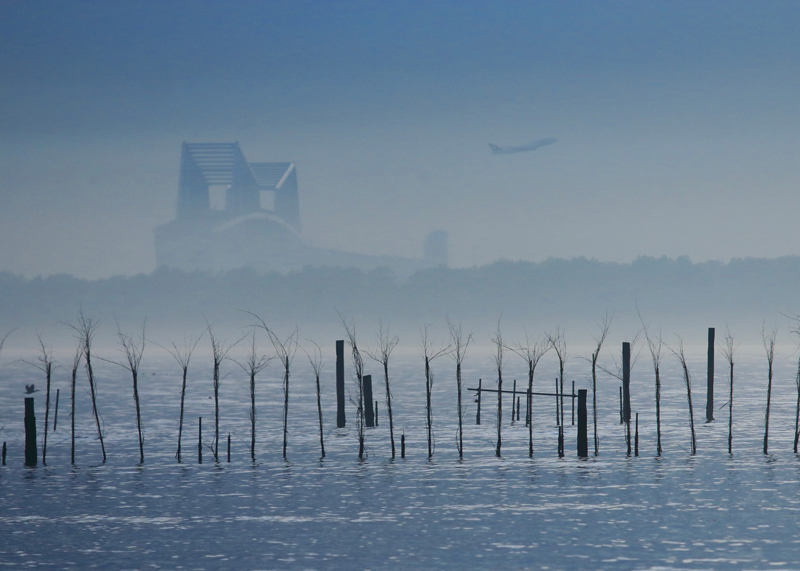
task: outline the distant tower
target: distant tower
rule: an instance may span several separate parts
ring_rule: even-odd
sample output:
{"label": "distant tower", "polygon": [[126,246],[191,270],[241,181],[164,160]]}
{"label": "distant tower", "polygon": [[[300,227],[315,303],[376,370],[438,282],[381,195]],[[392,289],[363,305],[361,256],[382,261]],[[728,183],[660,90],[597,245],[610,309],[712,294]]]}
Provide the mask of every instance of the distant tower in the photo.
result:
{"label": "distant tower", "polygon": [[440,230],[431,232],[425,237],[424,244],[424,250],[423,257],[426,263],[432,266],[447,266],[448,262],[448,236],[446,232]]}

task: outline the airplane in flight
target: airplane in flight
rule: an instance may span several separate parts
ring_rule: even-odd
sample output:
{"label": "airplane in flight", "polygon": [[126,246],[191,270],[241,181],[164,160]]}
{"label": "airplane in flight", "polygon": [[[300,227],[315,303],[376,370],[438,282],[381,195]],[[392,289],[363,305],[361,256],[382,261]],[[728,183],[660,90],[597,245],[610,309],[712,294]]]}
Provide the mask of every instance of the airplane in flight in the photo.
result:
{"label": "airplane in flight", "polygon": [[540,147],[555,143],[558,139],[550,137],[536,140],[528,144],[510,147],[501,147],[491,143],[488,144],[493,154],[511,154],[528,151],[532,151],[537,149]]}

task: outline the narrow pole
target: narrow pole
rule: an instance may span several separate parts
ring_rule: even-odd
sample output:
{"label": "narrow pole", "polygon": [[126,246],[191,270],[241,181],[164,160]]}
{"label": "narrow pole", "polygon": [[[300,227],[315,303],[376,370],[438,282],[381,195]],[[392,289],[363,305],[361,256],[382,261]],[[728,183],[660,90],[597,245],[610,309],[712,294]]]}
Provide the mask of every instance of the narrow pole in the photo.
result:
{"label": "narrow pole", "polygon": [[532,396],[531,391],[529,388],[526,392],[526,426],[529,426],[531,421],[531,412]]}
{"label": "narrow pole", "polygon": [[706,418],[706,422],[712,422],[714,419],[713,413],[714,377],[714,360],[715,356],[714,351],[715,328],[708,328],[707,370],[707,395]]}
{"label": "narrow pole", "polygon": [[25,409],[24,421],[25,433],[25,466],[37,466],[37,449],[36,426],[36,420],[34,410],[34,397],[27,397],[24,399]]}
{"label": "narrow pole", "polygon": [[576,382],[572,381],[572,386],[571,401],[572,405],[571,418],[571,425],[574,426],[575,424],[575,383]]}
{"label": "narrow pole", "polygon": [[57,431],[56,430],[57,424],[58,408],[60,392],[60,389],[57,389],[56,399],[55,406],[54,417],[53,432]]}
{"label": "narrow pole", "polygon": [[401,436],[401,459],[405,459],[405,437],[404,432]]}
{"label": "narrow pole", "polygon": [[231,459],[231,435],[232,434],[228,433],[227,444],[227,462],[230,463]]}
{"label": "narrow pole", "polygon": [[558,454],[559,458],[564,458],[564,433],[563,426],[560,425],[558,428]]}
{"label": "narrow pole", "polygon": [[203,461],[202,456],[202,417],[199,417],[198,446],[198,464],[202,464]]}
{"label": "narrow pole", "polygon": [[6,464],[6,460],[7,448],[5,440],[2,445],[2,465],[5,466]]}
{"label": "narrow pole", "polygon": [[516,421],[519,421],[520,419],[520,398],[522,397],[517,397],[516,404]]}
{"label": "narrow pole", "polygon": [[619,410],[620,424],[624,424],[623,405],[623,390],[621,385],[619,388]]}
{"label": "narrow pole", "polygon": [[638,458],[639,452],[639,432],[638,428],[639,422],[639,413],[636,413],[635,418],[635,456],[637,456]]}
{"label": "narrow pole", "polygon": [[513,384],[511,404],[511,413],[512,411],[511,418],[512,424],[513,424],[516,418],[514,413],[515,407],[515,403],[517,399],[516,396],[516,379],[514,379]]}
{"label": "narrow pole", "polygon": [[631,413],[630,390],[630,342],[623,342],[622,346],[623,374],[623,413],[626,426],[627,453],[629,457],[631,453]]}
{"label": "narrow pole", "polygon": [[336,383],[337,405],[337,428],[342,428],[346,426],[345,403],[345,390],[344,367],[344,340],[336,340]]}
{"label": "narrow pole", "polygon": [[555,381],[555,387],[556,415],[556,425],[560,427],[560,422],[559,399],[559,391],[558,378],[556,378]]}
{"label": "narrow pole", "polygon": [[371,375],[362,375],[362,387],[364,398],[365,409],[364,414],[366,427],[374,427],[375,423],[373,404],[374,403],[372,389],[372,382]]}
{"label": "narrow pole", "polygon": [[374,404],[375,425],[376,426],[378,426],[378,400],[376,400],[375,399]]}
{"label": "narrow pole", "polygon": [[477,392],[477,404],[476,421],[476,425],[481,425],[481,391],[482,393],[481,386],[483,380],[479,379],[479,384]]}
{"label": "narrow pole", "polygon": [[587,403],[587,389],[580,389],[578,392],[578,417],[577,440],[577,453],[579,458],[588,458],[588,426]]}

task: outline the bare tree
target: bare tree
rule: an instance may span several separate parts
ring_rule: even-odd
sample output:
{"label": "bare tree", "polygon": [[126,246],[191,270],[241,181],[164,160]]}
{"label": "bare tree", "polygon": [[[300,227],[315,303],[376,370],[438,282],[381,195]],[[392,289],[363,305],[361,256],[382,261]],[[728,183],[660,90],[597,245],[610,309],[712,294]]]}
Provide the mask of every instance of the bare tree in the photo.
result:
{"label": "bare tree", "polygon": [[691,451],[692,456],[696,454],[696,436],[693,417],[693,410],[691,390],[691,381],[689,372],[686,361],[682,339],[678,336],[678,346],[674,349],[670,347],[671,351],[678,359],[681,364],[685,383],[687,391],[687,397],[690,416],[691,438],[692,438]]}
{"label": "bare tree", "polygon": [[[640,328],[628,343],[630,347],[631,354],[628,372],[631,376],[635,365],[638,360],[640,353],[636,348],[639,338],[643,331]],[[612,359],[615,370],[611,370],[601,366],[597,365],[600,370],[616,378],[625,385],[623,367],[617,362],[612,353]],[[631,455],[631,439],[632,441],[630,410],[627,408],[627,412],[621,420],[621,424],[624,419],[625,429],[625,434],[627,449],[627,454]]]}
{"label": "bare tree", "polygon": [[364,394],[363,387],[363,359],[357,345],[355,324],[352,320],[348,322],[340,313],[339,316],[340,320],[345,330],[348,342],[351,349],[355,374],[356,396],[350,398],[351,402],[356,406],[356,417],[357,431],[359,446],[359,459],[363,459],[366,455],[365,440]]}
{"label": "bare tree", "polygon": [[384,371],[387,410],[389,421],[391,449],[393,460],[395,457],[395,443],[393,431],[392,397],[390,387],[390,382],[388,370],[388,365],[391,354],[399,341],[398,336],[391,336],[388,327],[384,328],[381,321],[379,319],[379,328],[376,336],[378,343],[378,348],[373,351],[366,349],[365,352],[369,358],[381,364]]}
{"label": "bare tree", "polygon": [[286,337],[282,339],[271,329],[266,324],[263,319],[252,313],[248,312],[258,321],[257,326],[263,328],[267,333],[279,360],[284,367],[283,387],[284,393],[283,443],[283,458],[286,459],[287,453],[288,425],[288,419],[290,368],[293,359],[299,346],[298,337],[300,332],[297,328],[290,334]]}
{"label": "bare tree", "polygon": [[[733,398],[734,376],[734,354],[735,350],[734,337],[727,326],[724,340],[725,344],[721,350],[729,366],[729,382],[730,390],[728,406],[729,411],[728,453],[732,455],[732,420]],[[800,377],[798,377],[798,411],[800,411]],[[799,362],[798,375],[800,375],[800,364]],[[797,440],[795,440],[795,451],[796,453]],[[797,422],[796,424],[796,433],[797,431]]]}
{"label": "bare tree", "polygon": [[556,353],[558,358],[559,364],[560,404],[561,411],[560,414],[560,421],[562,428],[564,425],[564,370],[567,357],[567,347],[564,332],[558,326],[553,334],[547,334],[547,341]]}
{"label": "bare tree", "polygon": [[320,379],[322,368],[322,351],[318,344],[313,341],[307,340],[314,345],[313,355],[305,351],[314,372],[316,383],[316,390],[319,425],[319,429],[321,453],[321,458],[325,457],[323,425],[323,416],[321,402],[321,394]]}
{"label": "bare tree", "polygon": [[71,447],[71,463],[75,465],[75,406],[76,388],[77,372],[80,366],[80,363],[84,356],[84,346],[82,340],[79,340],[73,359],[71,370]]}
{"label": "bare tree", "polygon": [[[54,362],[52,353],[52,349],[46,346],[40,333],[37,332],[37,338],[39,345],[39,354],[34,361],[23,361],[26,363],[35,367],[45,374],[46,383],[45,420],[42,454],[42,463],[46,466],[47,439],[49,428],[50,397],[51,393],[51,379]],[[0,343],[0,350],[3,344]]]}
{"label": "bare tree", "polygon": [[459,454],[459,458],[463,458],[463,418],[462,395],[462,364],[468,350],[469,345],[472,339],[472,333],[464,334],[460,323],[456,325],[448,318],[447,321],[449,330],[452,349],[451,355],[456,364],[456,372],[458,415],[458,431],[456,437],[456,443]]}
{"label": "bare tree", "polygon": [[170,342],[171,347],[166,347],[158,345],[170,353],[181,368],[182,374],[179,426],[177,449],[175,457],[179,463],[181,460],[182,428],[183,428],[184,412],[185,395],[187,384],[188,369],[192,355],[197,345],[205,332],[205,330],[196,338],[193,337],[185,338],[183,344],[179,347],[172,339]]}
{"label": "bare tree", "polygon": [[771,399],[773,372],[773,367],[775,348],[777,333],[777,327],[767,331],[765,324],[761,331],[762,340],[765,350],[768,363],[768,387],[766,408],[765,415],[765,428],[763,446],[763,453],[767,455],[768,449],[769,422]]}
{"label": "bare tree", "polygon": [[251,461],[255,461],[256,427],[256,412],[257,414],[255,395],[255,381],[257,374],[263,370],[274,357],[269,358],[264,355],[258,355],[256,349],[256,339],[255,330],[251,334],[251,346],[249,354],[244,362],[234,361],[247,374],[249,379],[250,399],[250,409],[249,416],[251,424]]}
{"label": "bare tree", "polygon": [[431,458],[435,449],[435,445],[432,428],[432,387],[434,379],[431,369],[431,365],[432,361],[448,353],[450,346],[435,348],[428,334],[428,327],[426,324],[421,331],[421,339],[420,348],[425,364],[426,392],[426,423],[428,443],[428,458]]}
{"label": "bare tree", "polygon": [[116,319],[118,342],[120,346],[120,350],[125,357],[125,361],[118,361],[102,358],[99,359],[119,366],[130,372],[132,376],[133,390],[133,396],[136,412],[138,438],[140,457],[140,463],[144,463],[144,454],[143,450],[144,436],[141,418],[140,401],[138,389],[138,374],[142,357],[146,342],[145,329],[147,320],[143,323],[140,337],[137,339],[127,333],[123,333]]}
{"label": "bare tree", "polygon": [[498,321],[496,333],[492,336],[490,336],[491,342],[495,345],[494,360],[498,379],[497,384],[498,387],[497,392],[498,397],[497,412],[497,427],[496,456],[501,458],[502,438],[502,384],[503,382],[502,375],[504,364],[504,345],[500,328],[500,322]]}
{"label": "bare tree", "polygon": [[598,335],[594,338],[596,347],[591,356],[592,376],[593,410],[594,453],[596,457],[599,453],[599,442],[597,426],[597,406],[596,402],[597,386],[597,379],[596,374],[598,358],[602,347],[607,337],[613,317],[613,313],[610,317],[607,312],[602,320],[598,325],[600,331]]}
{"label": "bare tree", "polygon": [[533,457],[533,442],[532,403],[533,383],[535,371],[539,361],[542,357],[551,347],[549,340],[545,337],[537,341],[532,341],[526,330],[525,335],[525,343],[507,347],[512,351],[524,359],[528,366],[528,377],[527,404],[528,416],[526,419],[529,435],[529,457]]}
{"label": "bare tree", "polygon": [[656,410],[657,432],[657,455],[662,456],[660,401],[661,397],[661,389],[660,368],[662,357],[663,342],[660,329],[657,335],[651,335],[649,330],[637,308],[637,312],[640,319],[645,337],[650,353],[655,376],[655,396]]}
{"label": "bare tree", "polygon": [[105,450],[100,416],[98,412],[96,398],[96,386],[91,359],[93,338],[99,325],[95,319],[85,316],[82,309],[78,313],[77,323],[73,324],[68,324],[75,332],[79,339],[83,349],[83,356],[86,367],[92,402],[92,407],[103,458],[103,463],[106,463],[106,454]]}
{"label": "bare tree", "polygon": [[212,347],[213,365],[213,382],[215,413],[215,431],[213,451],[215,462],[219,462],[218,450],[219,438],[219,392],[221,380],[220,375],[220,370],[221,364],[231,349],[243,339],[243,337],[235,342],[230,344],[214,335],[211,324],[207,322],[207,329]]}

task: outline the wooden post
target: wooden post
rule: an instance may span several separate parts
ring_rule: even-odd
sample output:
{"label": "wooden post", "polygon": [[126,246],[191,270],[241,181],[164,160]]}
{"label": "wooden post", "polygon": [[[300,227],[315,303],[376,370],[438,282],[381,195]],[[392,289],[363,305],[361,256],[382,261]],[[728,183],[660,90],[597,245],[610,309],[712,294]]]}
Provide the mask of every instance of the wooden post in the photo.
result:
{"label": "wooden post", "polygon": [[56,430],[57,425],[58,407],[59,401],[60,389],[57,389],[54,418],[53,431],[54,433]]}
{"label": "wooden post", "polygon": [[345,402],[345,390],[344,367],[344,340],[336,340],[336,383],[337,405],[337,428],[342,428],[346,425]]}
{"label": "wooden post", "polygon": [[516,397],[516,379],[514,379],[513,384],[512,394],[511,413],[511,418],[512,424],[513,424],[516,418],[514,413],[515,409]]}
{"label": "wooden post", "polygon": [[374,404],[375,425],[376,426],[378,426],[379,425],[378,420],[378,400],[376,400],[375,399]]}
{"label": "wooden post", "polygon": [[529,388],[526,392],[526,428],[531,421],[531,412],[532,396]]}
{"label": "wooden post", "polygon": [[520,397],[517,397],[516,404],[516,420],[519,421],[520,419]]}
{"label": "wooden post", "polygon": [[481,386],[483,380],[479,379],[479,384],[477,392],[477,404],[476,421],[476,425],[480,425],[481,423]]}
{"label": "wooden post", "polygon": [[202,456],[202,417],[199,417],[199,421],[198,442],[198,464],[202,464],[203,461]]}
{"label": "wooden post", "polygon": [[365,423],[366,427],[374,427],[375,423],[374,417],[372,385],[371,375],[363,375],[362,378],[363,392],[363,396],[365,408],[364,413]]}
{"label": "wooden post", "polygon": [[587,389],[580,389],[578,392],[578,417],[577,440],[577,453],[580,458],[588,458],[588,426],[587,403]]}
{"label": "wooden post", "polygon": [[560,421],[559,398],[559,388],[558,377],[555,380],[555,392],[556,398],[555,396],[556,404],[556,425],[560,427]]}
{"label": "wooden post", "polygon": [[5,466],[6,464],[6,460],[7,448],[5,440],[2,445],[2,465]]}
{"label": "wooden post", "polygon": [[714,356],[715,328],[708,328],[707,370],[707,395],[706,418],[706,422],[712,422],[714,419],[713,411],[714,377]]}
{"label": "wooden post", "polygon": [[571,401],[572,405],[571,420],[572,420],[571,425],[574,426],[575,424],[575,383],[576,382],[572,381],[572,386]]}
{"label": "wooden post", "polygon": [[630,386],[630,342],[623,342],[622,347],[622,369],[623,409],[624,422],[629,423],[631,419]]}
{"label": "wooden post", "polygon": [[559,458],[564,457],[564,435],[563,426],[560,425],[558,428],[558,454]]}
{"label": "wooden post", "polygon": [[404,432],[401,436],[401,459],[405,459],[405,437]]}
{"label": "wooden post", "polygon": [[637,456],[638,458],[639,452],[639,445],[638,447],[639,439],[638,423],[639,417],[639,413],[636,413],[635,418],[635,456]]}
{"label": "wooden post", "polygon": [[230,433],[228,433],[227,444],[227,462],[230,463],[231,459],[231,437]]}
{"label": "wooden post", "polygon": [[620,424],[624,424],[623,407],[623,396],[622,392],[623,392],[622,386],[620,386],[619,389],[619,410]]}
{"label": "wooden post", "polygon": [[37,466],[37,449],[36,426],[36,421],[34,409],[34,397],[27,397],[24,399],[25,409],[24,421],[25,435],[25,466]]}

